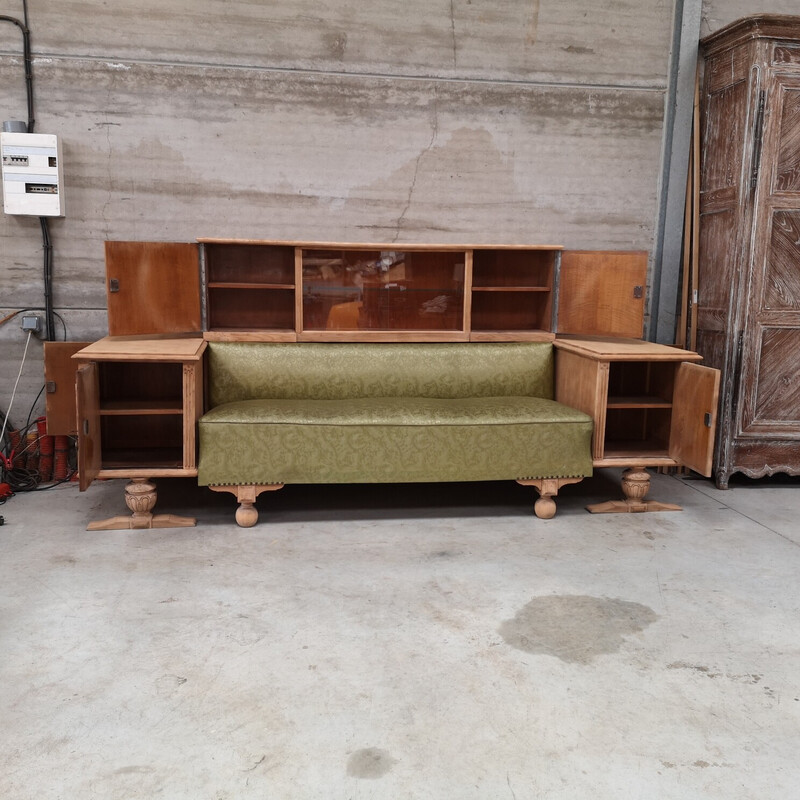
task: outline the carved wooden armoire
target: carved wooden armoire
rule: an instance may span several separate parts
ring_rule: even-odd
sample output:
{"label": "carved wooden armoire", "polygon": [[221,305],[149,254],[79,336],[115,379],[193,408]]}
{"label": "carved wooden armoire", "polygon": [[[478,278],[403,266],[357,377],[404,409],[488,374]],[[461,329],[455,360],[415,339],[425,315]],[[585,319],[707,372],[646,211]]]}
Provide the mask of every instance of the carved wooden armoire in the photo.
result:
{"label": "carved wooden armoire", "polygon": [[702,131],[699,270],[697,305],[697,347],[707,365],[721,369],[720,406],[714,469],[717,485],[724,489],[735,471],[756,478],[777,473],[800,474],[800,17],[761,15],[740,20],[701,40],[705,60]]}

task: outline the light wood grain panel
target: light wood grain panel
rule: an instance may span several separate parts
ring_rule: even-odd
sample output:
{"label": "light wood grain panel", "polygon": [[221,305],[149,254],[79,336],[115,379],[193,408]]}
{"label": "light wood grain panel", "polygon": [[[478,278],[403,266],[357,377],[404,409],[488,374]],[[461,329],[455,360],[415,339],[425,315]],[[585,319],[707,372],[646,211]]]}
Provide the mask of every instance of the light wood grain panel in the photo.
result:
{"label": "light wood grain panel", "polygon": [[297,333],[293,330],[278,331],[266,330],[258,330],[254,331],[242,330],[216,330],[203,332],[204,339],[208,341],[238,341],[261,342],[293,342],[297,341]]}
{"label": "light wood grain panel", "polygon": [[184,338],[115,337],[106,337],[87,346],[77,353],[75,357],[85,360],[176,361],[200,360],[206,347],[204,340],[196,337]]}
{"label": "light wood grain panel", "polygon": [[604,337],[591,337],[558,335],[555,341],[556,348],[583,354],[594,359],[613,361],[699,361],[703,358],[697,353],[679,348],[635,339],[612,339]]}
{"label": "light wood grain panel", "polygon": [[556,351],[555,370],[555,399],[560,402],[589,414],[593,418],[592,452],[593,459],[602,458],[604,450],[609,368],[608,363],[588,358],[580,354],[561,349]]}
{"label": "light wood grain panel", "polygon": [[678,462],[705,476],[711,475],[719,391],[720,374],[717,370],[695,364],[681,363],[676,372],[669,454]]}
{"label": "light wood grain panel", "polygon": [[202,413],[202,362],[184,363],[183,370],[183,460],[183,468],[195,470],[197,466],[197,441],[196,437],[197,421]]}
{"label": "light wood grain panel", "polygon": [[561,254],[558,323],[557,331],[566,333],[640,338],[643,332],[648,255],[646,251],[567,251]]}

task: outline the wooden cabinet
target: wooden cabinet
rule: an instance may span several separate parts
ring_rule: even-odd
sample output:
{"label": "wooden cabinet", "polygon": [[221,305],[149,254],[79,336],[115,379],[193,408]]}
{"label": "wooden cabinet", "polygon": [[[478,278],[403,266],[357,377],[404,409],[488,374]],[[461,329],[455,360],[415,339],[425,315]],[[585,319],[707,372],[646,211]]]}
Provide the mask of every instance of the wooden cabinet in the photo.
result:
{"label": "wooden cabinet", "polygon": [[[80,350],[74,357],[79,363],[76,385],[78,424],[78,461],[81,491],[85,490],[95,478],[130,478],[133,483],[128,487],[126,501],[135,515],[92,524],[92,530],[110,527],[167,527],[164,516],[155,517],[150,513],[155,502],[155,487],[147,481],[156,477],[197,476],[196,423],[202,412],[203,388],[203,353],[207,343],[197,338],[107,337]],[[150,506],[143,509],[145,493]],[[148,516],[136,517],[137,512]]]}
{"label": "wooden cabinet", "polygon": [[451,341],[553,338],[556,276],[561,247],[278,242],[201,239],[206,279],[206,339],[282,340],[287,341],[386,340]]}
{"label": "wooden cabinet", "polygon": [[756,16],[736,22],[701,41],[705,59],[703,101],[697,349],[709,364],[722,370],[721,402],[714,470],[717,484],[723,489],[736,471],[755,478],[778,472],[800,475],[800,383],[796,361],[800,346],[800,88],[800,17]]}
{"label": "wooden cabinet", "polygon": [[201,239],[198,244],[151,242],[107,242],[106,255],[110,334],[167,334],[203,331],[208,340],[295,341],[463,341],[552,340],[555,331],[570,333],[641,336],[648,253],[639,251],[565,251],[558,245],[443,245],[287,242],[257,240]]}
{"label": "wooden cabinet", "polygon": [[[706,476],[711,474],[713,441],[719,390],[719,370],[695,364],[701,357],[693,352],[634,339],[591,337],[566,337],[556,339],[556,399],[589,414],[594,422],[592,453],[594,466],[628,468],[637,471],[643,501],[649,482],[644,467],[686,466]],[[652,510],[630,507],[594,509],[590,510]]]}

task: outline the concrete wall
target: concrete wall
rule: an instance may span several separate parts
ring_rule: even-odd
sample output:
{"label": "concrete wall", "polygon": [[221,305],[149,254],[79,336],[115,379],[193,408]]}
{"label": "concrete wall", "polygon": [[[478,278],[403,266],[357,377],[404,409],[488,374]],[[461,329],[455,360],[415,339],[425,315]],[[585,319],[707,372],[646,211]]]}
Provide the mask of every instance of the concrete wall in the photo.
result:
{"label": "concrete wall", "polygon": [[[67,217],[51,223],[55,250],[55,301],[71,339],[94,338],[105,333],[104,239],[189,240],[204,236],[401,241],[558,243],[574,248],[653,248],[660,188],[662,129],[673,23],[673,3],[662,0],[429,0],[275,0],[271,2],[200,0],[29,0],[34,56],[37,131],[60,134],[64,147]],[[42,303],[40,231],[36,219],[0,215],[0,314]],[[20,36],[12,25],[0,24],[0,118],[26,119]],[[0,408],[6,408],[25,342],[16,319],[0,328]],[[12,418],[21,425],[42,382],[41,344],[35,341]],[[0,14],[23,15],[19,0],[0,0]]]}
{"label": "concrete wall", "polygon": [[795,0],[762,0],[756,5],[746,0],[704,0],[702,15],[701,36],[705,36],[740,18],[760,13],[794,15],[800,14],[800,4]]}

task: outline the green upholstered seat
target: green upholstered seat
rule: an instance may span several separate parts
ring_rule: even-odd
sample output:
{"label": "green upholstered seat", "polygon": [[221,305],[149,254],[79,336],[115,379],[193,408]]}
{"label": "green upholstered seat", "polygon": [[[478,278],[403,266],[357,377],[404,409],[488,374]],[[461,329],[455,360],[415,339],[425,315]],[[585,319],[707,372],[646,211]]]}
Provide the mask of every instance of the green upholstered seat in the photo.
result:
{"label": "green upholstered seat", "polygon": [[366,343],[329,344],[211,343],[209,347],[209,394],[212,408],[199,423],[200,454],[198,479],[201,485],[233,485],[291,483],[464,481],[588,476],[592,471],[590,444],[592,428],[590,416],[553,401],[553,355],[550,343]]}

